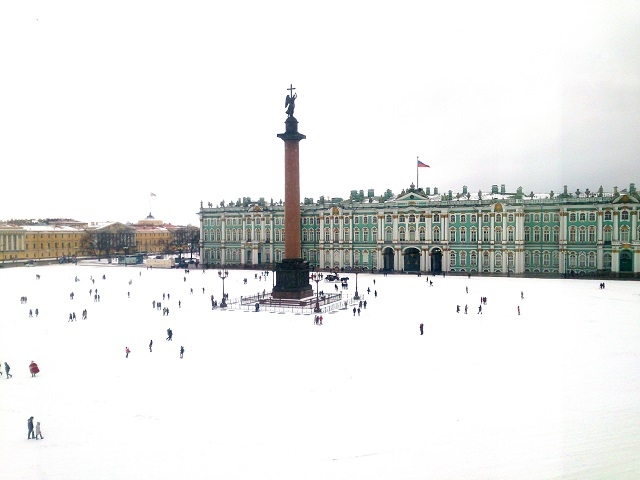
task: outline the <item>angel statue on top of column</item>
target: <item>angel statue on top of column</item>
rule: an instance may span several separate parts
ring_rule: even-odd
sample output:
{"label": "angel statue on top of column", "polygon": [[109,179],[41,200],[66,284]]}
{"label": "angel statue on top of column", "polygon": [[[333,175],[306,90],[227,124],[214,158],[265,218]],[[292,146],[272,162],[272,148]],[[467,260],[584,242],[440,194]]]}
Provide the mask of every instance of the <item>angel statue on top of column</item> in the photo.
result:
{"label": "angel statue on top of column", "polygon": [[292,94],[294,95],[287,95],[285,103],[285,107],[287,108],[286,112],[288,116],[289,117],[293,117],[293,115],[295,107],[295,101],[297,97],[297,93]]}

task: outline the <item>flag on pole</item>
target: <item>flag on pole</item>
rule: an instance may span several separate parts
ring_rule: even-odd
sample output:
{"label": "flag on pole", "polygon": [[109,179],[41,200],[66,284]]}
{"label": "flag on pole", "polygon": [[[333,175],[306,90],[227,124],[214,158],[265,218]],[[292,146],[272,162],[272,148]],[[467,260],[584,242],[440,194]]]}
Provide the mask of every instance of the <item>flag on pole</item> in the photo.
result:
{"label": "flag on pole", "polygon": [[419,160],[417,160],[417,167],[425,167],[430,168],[430,166],[426,164]]}
{"label": "flag on pole", "polygon": [[151,197],[155,197],[156,195],[156,194],[151,192],[150,195]]}

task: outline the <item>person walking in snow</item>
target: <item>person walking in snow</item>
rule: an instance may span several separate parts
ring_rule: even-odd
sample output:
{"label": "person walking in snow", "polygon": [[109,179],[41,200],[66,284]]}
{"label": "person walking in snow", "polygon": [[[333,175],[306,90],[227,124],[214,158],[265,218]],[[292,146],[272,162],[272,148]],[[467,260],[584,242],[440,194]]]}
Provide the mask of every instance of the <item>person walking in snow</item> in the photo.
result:
{"label": "person walking in snow", "polygon": [[171,328],[168,328],[167,331],[167,335],[168,335],[166,339],[168,341],[172,341],[172,332]]}
{"label": "person walking in snow", "polygon": [[44,439],[43,438],[41,431],[40,422],[37,422],[35,428],[35,439],[37,440],[39,435],[40,439]]}
{"label": "person walking in snow", "polygon": [[126,357],[127,359],[130,352],[130,350],[127,346],[125,350],[126,354]]}
{"label": "person walking in snow", "polygon": [[184,352],[184,348],[182,345],[180,348],[180,357],[182,360]]}
{"label": "person walking in snow", "polygon": [[420,323],[419,330],[420,328],[420,335],[423,335],[423,323]]}
{"label": "person walking in snow", "polygon": [[10,374],[10,367],[7,362],[4,362],[4,363],[6,378],[7,379],[12,377],[12,374]]}
{"label": "person walking in snow", "polygon": [[149,351],[152,352],[152,350],[153,340],[150,340],[149,347]]}
{"label": "person walking in snow", "polygon": [[34,426],[33,421],[34,417],[32,415],[28,420],[28,439],[35,438],[34,431]]}
{"label": "person walking in snow", "polygon": [[31,362],[29,365],[29,369],[32,376],[33,377],[35,377],[38,372],[39,374],[39,368],[37,364],[33,361],[31,361]]}

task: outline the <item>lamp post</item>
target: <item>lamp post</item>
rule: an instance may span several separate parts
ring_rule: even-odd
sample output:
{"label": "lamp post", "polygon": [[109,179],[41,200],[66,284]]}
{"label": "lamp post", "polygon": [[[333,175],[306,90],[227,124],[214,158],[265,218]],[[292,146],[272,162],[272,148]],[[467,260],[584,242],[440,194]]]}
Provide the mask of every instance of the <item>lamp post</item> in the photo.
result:
{"label": "lamp post", "polygon": [[358,285],[358,274],[360,273],[361,269],[361,267],[357,266],[358,267],[354,267],[354,272],[356,276],[356,282],[354,298],[355,300],[359,300]]}
{"label": "lamp post", "polygon": [[224,284],[225,279],[229,276],[229,274],[228,270],[222,270],[218,271],[218,276],[222,279],[223,285],[223,295],[222,300],[220,306],[221,308],[225,308],[227,307],[226,300]]}
{"label": "lamp post", "polygon": [[311,278],[316,284],[316,304],[314,310],[315,313],[320,313],[321,311],[320,307],[319,306],[319,285],[318,287],[319,282],[323,280],[323,274],[316,271],[317,272],[315,272],[311,274]]}

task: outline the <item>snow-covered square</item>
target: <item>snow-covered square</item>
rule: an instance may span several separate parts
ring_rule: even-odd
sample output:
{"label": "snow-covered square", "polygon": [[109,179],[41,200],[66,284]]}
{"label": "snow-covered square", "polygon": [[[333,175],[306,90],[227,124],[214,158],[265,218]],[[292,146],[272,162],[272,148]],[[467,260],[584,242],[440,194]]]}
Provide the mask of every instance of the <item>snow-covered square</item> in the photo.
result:
{"label": "snow-covered square", "polygon": [[[314,314],[211,309],[211,296],[220,301],[223,285],[216,272],[81,264],[0,269],[0,361],[9,363],[13,377],[0,376],[0,479],[47,479],[292,479],[637,479],[640,472],[640,283],[634,281],[594,280],[578,280],[360,274],[357,285],[368,306],[354,315],[351,307],[323,314],[323,326],[314,325]],[[224,286],[230,298],[272,290],[272,274],[258,281],[255,271],[231,270]],[[43,439],[27,440],[27,418],[41,422]],[[33,378],[28,367],[34,360],[41,371]],[[353,295],[355,278],[352,274],[347,294]],[[479,314],[480,297],[488,298]],[[174,338],[166,341],[168,327]]]}

